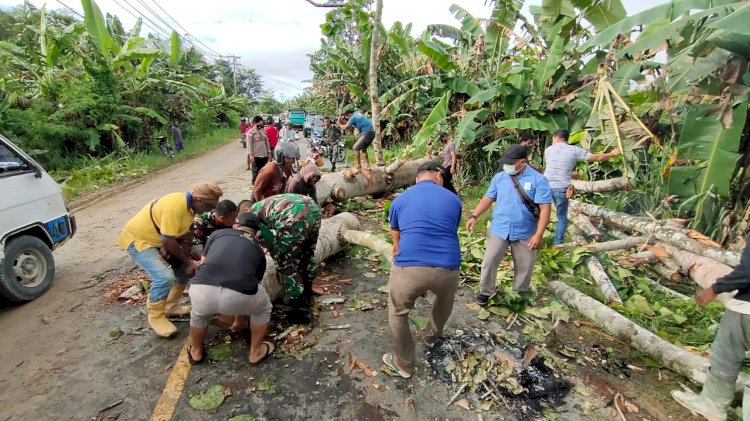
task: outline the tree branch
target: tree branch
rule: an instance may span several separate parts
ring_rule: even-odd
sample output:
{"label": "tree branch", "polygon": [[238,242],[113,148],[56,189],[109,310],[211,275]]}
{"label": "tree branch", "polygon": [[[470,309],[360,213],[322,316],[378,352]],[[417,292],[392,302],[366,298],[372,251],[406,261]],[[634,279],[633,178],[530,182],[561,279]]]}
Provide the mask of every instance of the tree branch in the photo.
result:
{"label": "tree branch", "polygon": [[312,0],[304,0],[306,1],[312,5],[316,7],[331,8],[337,8],[345,6],[343,5],[345,4],[327,3],[318,3]]}

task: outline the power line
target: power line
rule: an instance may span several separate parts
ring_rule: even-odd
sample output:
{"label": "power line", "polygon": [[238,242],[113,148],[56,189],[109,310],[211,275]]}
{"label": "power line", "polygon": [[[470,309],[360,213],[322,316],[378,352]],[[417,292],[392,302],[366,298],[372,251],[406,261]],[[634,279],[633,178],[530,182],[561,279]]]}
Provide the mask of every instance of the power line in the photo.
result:
{"label": "power line", "polygon": [[84,16],[80,14],[80,13],[68,6],[66,4],[59,0],[56,1],[61,4],[63,6],[68,10],[83,19],[84,19]]}
{"label": "power line", "polygon": [[155,5],[180,28],[185,32],[185,37],[189,36],[208,50],[212,52],[218,56],[222,56],[223,55],[209,47],[193,35],[182,25],[165,10],[156,0],[151,0]]}

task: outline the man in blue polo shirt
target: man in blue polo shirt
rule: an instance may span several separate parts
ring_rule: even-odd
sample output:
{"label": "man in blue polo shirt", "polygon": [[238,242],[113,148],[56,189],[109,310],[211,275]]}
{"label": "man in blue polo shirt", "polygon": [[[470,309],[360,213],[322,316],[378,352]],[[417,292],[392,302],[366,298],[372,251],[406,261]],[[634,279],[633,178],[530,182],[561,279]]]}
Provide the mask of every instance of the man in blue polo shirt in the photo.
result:
{"label": "man in blue polo shirt", "polygon": [[363,167],[360,158],[360,153],[364,152],[364,169],[370,169],[369,159],[367,149],[375,139],[375,133],[371,121],[365,116],[358,112],[354,113],[352,109],[348,109],[337,121],[337,125],[343,132],[352,127],[356,128],[359,132],[360,136],[353,146],[355,156],[356,168],[359,169]]}
{"label": "man in blue polo shirt", "polygon": [[486,305],[490,297],[496,293],[496,280],[498,267],[509,245],[510,246],[514,270],[513,290],[518,291],[525,291],[529,288],[537,249],[541,246],[543,234],[550,218],[552,195],[549,183],[545,177],[527,164],[528,149],[520,144],[512,144],[500,161],[504,170],[493,177],[485,196],[475,208],[466,224],[468,230],[473,230],[477,218],[495,202],[494,211],[481,270],[480,292],[476,300],[480,305]]}
{"label": "man in blue polo shirt", "polygon": [[429,342],[442,334],[442,330],[452,311],[455,294],[458,286],[461,255],[457,232],[461,218],[462,205],[456,195],[442,187],[442,167],[435,162],[431,161],[420,166],[417,174],[416,185],[399,195],[392,203],[390,210],[390,222],[393,241],[393,263],[390,274],[389,287],[389,325],[391,330],[394,352],[383,355],[383,362],[403,378],[409,378],[415,371],[415,347],[409,325],[409,314],[417,298],[430,290],[436,295],[426,329],[426,338]]}

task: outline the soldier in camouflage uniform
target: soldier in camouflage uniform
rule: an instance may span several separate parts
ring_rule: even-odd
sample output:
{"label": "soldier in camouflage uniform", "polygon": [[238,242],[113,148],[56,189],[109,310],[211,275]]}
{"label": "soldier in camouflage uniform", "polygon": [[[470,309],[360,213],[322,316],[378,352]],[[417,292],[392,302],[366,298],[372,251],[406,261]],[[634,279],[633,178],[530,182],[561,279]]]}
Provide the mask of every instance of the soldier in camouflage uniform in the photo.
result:
{"label": "soldier in camouflage uniform", "polygon": [[261,222],[260,230],[261,241],[268,250],[277,267],[285,292],[284,300],[289,302],[293,309],[289,317],[290,322],[303,324],[310,323],[313,317],[310,308],[312,301],[312,283],[317,271],[317,263],[314,256],[321,222],[321,209],[310,197],[294,194],[279,194],[253,204],[251,211],[257,214]]}

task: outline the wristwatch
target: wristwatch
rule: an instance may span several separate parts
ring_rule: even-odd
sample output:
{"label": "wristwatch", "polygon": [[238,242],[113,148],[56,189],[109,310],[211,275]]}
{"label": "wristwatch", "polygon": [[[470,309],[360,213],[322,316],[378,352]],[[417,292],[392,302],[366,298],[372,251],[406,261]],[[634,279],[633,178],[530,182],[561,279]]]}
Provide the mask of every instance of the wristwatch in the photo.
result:
{"label": "wristwatch", "polygon": [[476,216],[472,214],[471,214],[469,218],[467,219],[477,219],[477,216]]}

